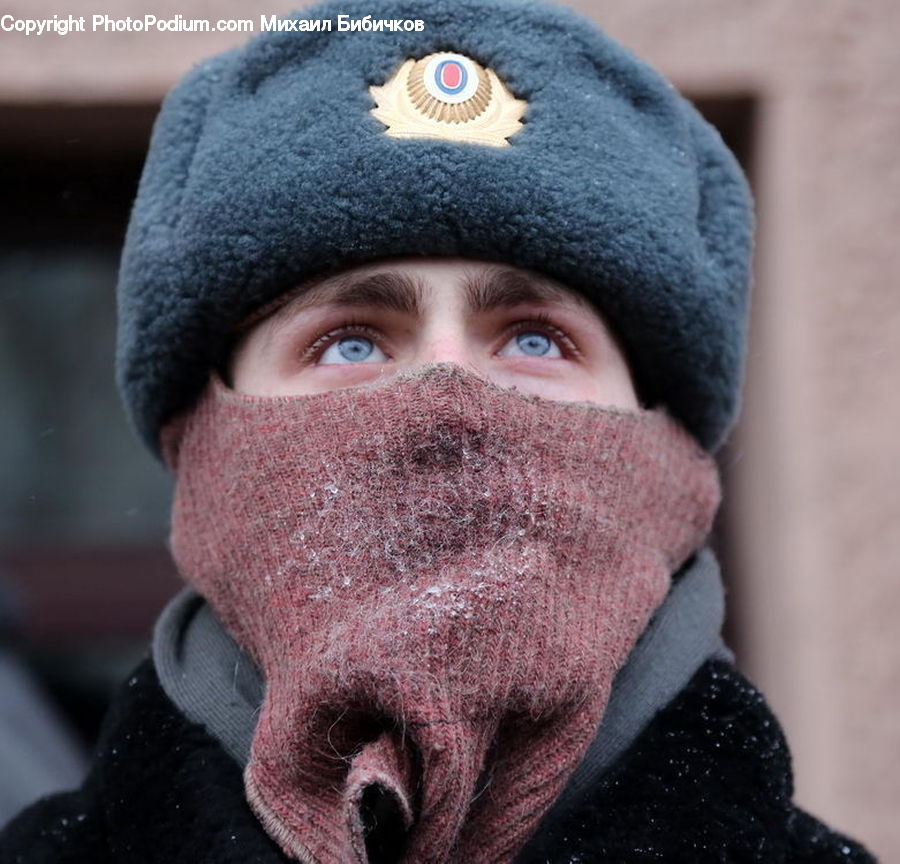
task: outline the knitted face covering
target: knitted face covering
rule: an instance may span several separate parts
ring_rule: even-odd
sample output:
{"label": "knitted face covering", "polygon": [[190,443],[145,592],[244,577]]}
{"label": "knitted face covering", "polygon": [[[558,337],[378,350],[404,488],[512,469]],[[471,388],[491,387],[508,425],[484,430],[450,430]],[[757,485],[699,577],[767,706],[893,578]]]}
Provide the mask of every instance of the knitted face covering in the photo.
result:
{"label": "knitted face covering", "polygon": [[508,861],[520,849],[583,756],[599,723],[616,673],[668,589],[670,577],[707,536],[720,497],[713,460],[662,410],[636,412],[530,397],[492,384],[452,364],[435,364],[370,385],[305,396],[257,397],[234,393],[215,376],[196,408],[164,431],[165,458],[178,473],[170,544],[180,571],[208,601],[266,676],[266,692],[245,774],[246,797],[263,825],[289,856],[305,862],[394,861]]}

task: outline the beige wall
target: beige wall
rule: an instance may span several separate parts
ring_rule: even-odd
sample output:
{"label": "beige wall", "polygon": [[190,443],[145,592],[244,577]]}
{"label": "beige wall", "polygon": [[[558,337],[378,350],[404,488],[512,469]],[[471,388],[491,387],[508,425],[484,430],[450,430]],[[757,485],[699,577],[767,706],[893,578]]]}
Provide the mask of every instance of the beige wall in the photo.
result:
{"label": "beige wall", "polygon": [[[900,97],[900,4],[892,0],[576,0],[572,2],[693,95],[750,94],[758,98],[755,174],[760,214],[758,283],[754,304],[749,385],[732,468],[741,608],[735,610],[749,634],[745,667],[770,698],[794,749],[799,802],[836,826],[861,837],[884,861],[900,860],[900,721],[900,594],[896,582],[900,553],[900,285]],[[100,34],[30,39],[1,34],[0,101],[154,101],[195,60],[243,39],[235,36]],[[114,6],[116,16],[146,12],[251,18],[249,3],[154,2],[151,7],[131,1]],[[99,9],[97,3],[13,1],[8,11],[31,17]],[[255,11],[284,12],[293,5],[276,1]]]}

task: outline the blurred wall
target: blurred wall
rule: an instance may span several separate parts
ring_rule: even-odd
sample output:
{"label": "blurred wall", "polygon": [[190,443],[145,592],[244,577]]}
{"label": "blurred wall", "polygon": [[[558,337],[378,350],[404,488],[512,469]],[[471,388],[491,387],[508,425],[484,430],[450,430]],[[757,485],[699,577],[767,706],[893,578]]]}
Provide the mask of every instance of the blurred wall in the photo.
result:
{"label": "blurred wall", "polygon": [[[900,98],[899,3],[889,0],[571,0],[574,5],[662,71],[692,97],[749,100],[753,105],[753,172],[759,208],[758,262],[744,418],[726,454],[730,490],[728,559],[732,567],[731,615],[738,619],[744,668],[765,691],[786,729],[795,757],[799,802],[819,816],[862,839],[884,860],[900,860],[900,828],[894,814],[900,800],[900,593],[897,589],[900,527],[900,294],[896,284],[900,267]],[[0,35],[0,104],[71,103],[152,104],[194,61],[246,38],[228,34],[85,34],[64,37]],[[297,3],[155,2],[152,9],[129,0],[108,11],[118,17],[135,14],[246,18],[289,10]],[[6,10],[26,18],[98,11],[95,3],[12,0]]]}

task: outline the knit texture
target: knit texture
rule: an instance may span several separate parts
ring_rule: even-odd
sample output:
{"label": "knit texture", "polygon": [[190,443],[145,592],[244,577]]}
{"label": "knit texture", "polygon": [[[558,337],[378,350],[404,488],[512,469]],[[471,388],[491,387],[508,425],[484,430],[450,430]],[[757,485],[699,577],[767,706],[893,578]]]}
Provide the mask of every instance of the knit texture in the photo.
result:
{"label": "knit texture", "polygon": [[[672,578],[672,586],[616,676],[602,722],[584,758],[552,809],[566,808],[625,751],[656,712],[682,689],[703,662],[712,657],[734,660],[720,636],[724,614],[724,587],[713,549],[704,546]],[[170,600],[155,623],[152,647],[153,660],[163,691],[189,720],[206,728],[242,769],[246,766],[264,692],[264,682],[259,668],[229,634],[207,601],[187,585]]]}
{"label": "knit texture", "polygon": [[665,411],[629,411],[542,399],[501,388],[453,364],[434,364],[367,386],[297,397],[252,397],[227,390],[215,376],[196,408],[166,431],[165,453],[177,476],[171,540],[174,559],[263,671],[267,688],[245,775],[248,800],[271,836],[302,862],[366,861],[367,815],[374,797],[408,829],[408,861],[508,861],[530,835],[581,759],[599,724],[612,680],[667,591],[670,577],[708,534],[720,496],[715,463]]}
{"label": "knit texture", "polygon": [[[638,389],[647,406],[662,404],[709,450],[719,446],[737,410],[743,369],[751,238],[751,204],[745,177],[716,131],[668,82],[579,14],[561,5],[523,0],[330,0],[301,9],[293,18],[332,20],[332,32],[270,32],[194,68],[169,94],[157,119],[127,234],[120,267],[117,379],[133,423],[154,452],[162,424],[201,395],[210,368],[224,356],[230,330],[252,312],[313,275],[389,256],[427,254],[498,261],[545,273],[592,300],[621,340]],[[516,98],[527,102],[523,127],[504,148],[446,140],[393,138],[369,111],[376,106],[368,87],[385,84],[405,60],[444,50],[458,51],[495,72]],[[338,32],[337,16],[424,20],[424,31]]]}

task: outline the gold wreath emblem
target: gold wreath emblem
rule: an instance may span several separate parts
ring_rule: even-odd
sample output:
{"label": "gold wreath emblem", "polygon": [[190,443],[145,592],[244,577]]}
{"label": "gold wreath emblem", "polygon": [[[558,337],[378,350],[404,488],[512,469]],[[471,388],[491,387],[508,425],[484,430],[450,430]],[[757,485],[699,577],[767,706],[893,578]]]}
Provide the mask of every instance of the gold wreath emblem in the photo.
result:
{"label": "gold wreath emblem", "polygon": [[[508,138],[522,128],[520,120],[527,106],[526,102],[515,98],[492,70],[483,67],[470,58],[449,52],[438,52],[418,59],[407,59],[387,83],[381,86],[372,85],[369,89],[376,105],[370,112],[386,126],[385,134],[399,138],[434,138],[497,146],[509,146]],[[457,85],[458,93],[447,93],[436,81],[436,71],[446,62],[463,71],[465,86]]]}

